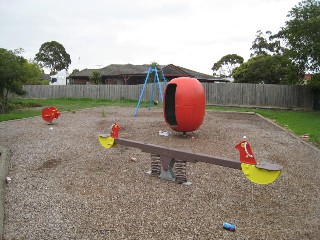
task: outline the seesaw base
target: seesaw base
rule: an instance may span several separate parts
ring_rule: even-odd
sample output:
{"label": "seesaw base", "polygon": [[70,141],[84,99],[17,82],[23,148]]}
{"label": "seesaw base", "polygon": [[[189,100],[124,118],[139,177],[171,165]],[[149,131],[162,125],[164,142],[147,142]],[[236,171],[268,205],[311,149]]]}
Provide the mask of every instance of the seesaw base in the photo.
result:
{"label": "seesaw base", "polygon": [[158,176],[164,179],[175,181],[182,184],[183,183],[187,182],[186,175],[186,163],[185,161],[177,160],[170,158],[168,160],[168,165],[166,168],[162,167],[161,169],[162,164],[163,165],[160,159],[160,155],[154,154],[151,153],[151,175],[154,176]]}
{"label": "seesaw base", "polygon": [[[161,174],[157,175],[152,174],[152,171],[150,170],[145,173],[147,174],[154,177],[159,177],[166,180],[172,181],[176,181],[176,178],[172,178],[171,176],[171,173],[168,173],[168,171],[163,171]],[[187,181],[179,183],[186,186],[188,186],[192,185],[192,182],[190,181]]]}

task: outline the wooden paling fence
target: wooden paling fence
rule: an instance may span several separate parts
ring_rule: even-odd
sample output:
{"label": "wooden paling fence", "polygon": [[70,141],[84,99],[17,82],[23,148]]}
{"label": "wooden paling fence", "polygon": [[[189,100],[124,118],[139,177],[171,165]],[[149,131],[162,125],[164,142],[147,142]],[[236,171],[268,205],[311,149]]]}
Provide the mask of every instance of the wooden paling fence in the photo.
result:
{"label": "wooden paling fence", "polygon": [[[219,83],[203,83],[206,95],[206,105],[238,106],[274,108],[293,109],[302,109],[309,110],[313,108],[314,93],[306,86],[288,85],[258,84]],[[22,88],[28,93],[23,97],[28,98],[81,98],[104,99],[129,99],[138,100],[142,91],[143,85],[54,85],[27,85]],[[149,101],[152,93],[153,84],[147,84],[143,96],[142,101]],[[154,100],[161,100],[158,85],[154,90]],[[162,91],[166,87],[162,84]]]}

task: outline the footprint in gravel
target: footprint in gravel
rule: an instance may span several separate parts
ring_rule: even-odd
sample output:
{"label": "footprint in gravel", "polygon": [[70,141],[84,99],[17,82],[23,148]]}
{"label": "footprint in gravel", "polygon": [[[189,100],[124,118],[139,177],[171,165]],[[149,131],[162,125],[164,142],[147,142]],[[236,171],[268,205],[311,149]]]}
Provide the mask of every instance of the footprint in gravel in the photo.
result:
{"label": "footprint in gravel", "polygon": [[61,163],[61,159],[51,159],[45,162],[38,168],[36,169],[38,170],[51,169],[57,166]]}

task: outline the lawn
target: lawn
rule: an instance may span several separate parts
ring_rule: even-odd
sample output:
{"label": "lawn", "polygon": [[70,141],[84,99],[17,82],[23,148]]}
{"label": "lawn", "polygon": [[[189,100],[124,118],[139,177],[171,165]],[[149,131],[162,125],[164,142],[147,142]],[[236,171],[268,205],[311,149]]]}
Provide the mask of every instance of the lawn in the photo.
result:
{"label": "lawn", "polygon": [[[12,103],[15,109],[7,114],[0,114],[0,122],[17,119],[36,116],[40,116],[41,112],[44,107],[54,106],[59,109],[60,112],[69,111],[74,111],[80,109],[95,107],[116,105],[119,106],[127,106],[136,107],[138,101],[134,100],[118,100],[96,99],[81,99],[69,98],[47,99],[26,99],[16,98]],[[253,108],[225,107],[207,106],[207,110],[222,111],[253,112],[257,113],[265,117],[274,121],[281,126],[287,129],[296,135],[301,136],[305,134],[309,135],[309,141],[320,147],[320,112],[310,111],[277,110]],[[141,102],[140,107],[149,107],[149,102]],[[156,106],[161,108],[161,104]]]}
{"label": "lawn", "polygon": [[[9,113],[5,114],[0,114],[0,122],[5,121],[18,119],[36,116],[40,116],[43,108],[53,106],[57,108],[60,112],[69,111],[73,111],[81,109],[103,106],[110,106],[114,105],[121,106],[136,106],[137,101],[133,100],[118,100],[96,99],[89,99],[83,98],[79,99],[75,98],[66,98],[44,99],[26,99],[19,98],[12,100],[12,105],[15,110],[13,110]],[[140,106],[144,107],[148,106],[148,103],[142,102]]]}

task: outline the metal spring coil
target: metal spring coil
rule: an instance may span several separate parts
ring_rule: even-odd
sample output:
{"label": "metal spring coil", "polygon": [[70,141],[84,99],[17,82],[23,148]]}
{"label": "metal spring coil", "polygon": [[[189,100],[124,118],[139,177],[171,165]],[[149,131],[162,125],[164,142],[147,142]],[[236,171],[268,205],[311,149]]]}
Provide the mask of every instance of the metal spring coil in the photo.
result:
{"label": "metal spring coil", "polygon": [[175,163],[175,170],[176,180],[178,183],[182,183],[187,182],[186,173],[186,161],[176,160]]}
{"label": "metal spring coil", "polygon": [[159,176],[161,172],[161,166],[160,155],[155,154],[151,154],[151,175],[154,176]]}

